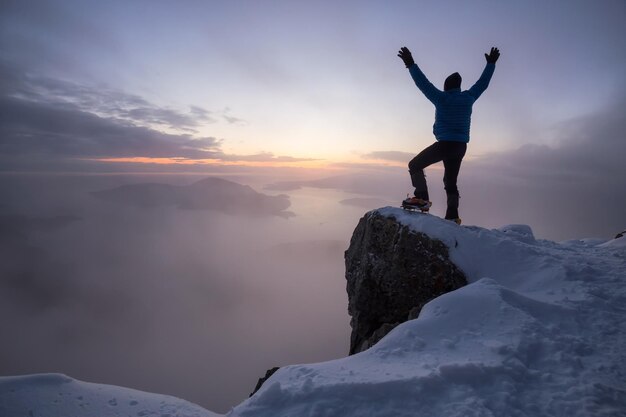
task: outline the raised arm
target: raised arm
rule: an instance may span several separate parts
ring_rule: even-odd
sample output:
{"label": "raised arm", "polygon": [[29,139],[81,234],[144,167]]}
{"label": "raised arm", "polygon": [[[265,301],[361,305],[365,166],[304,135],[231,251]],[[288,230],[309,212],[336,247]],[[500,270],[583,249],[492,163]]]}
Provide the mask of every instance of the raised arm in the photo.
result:
{"label": "raised arm", "polygon": [[435,87],[426,77],[421,70],[415,63],[411,53],[408,48],[402,47],[399,52],[398,55],[403,61],[408,69],[416,85],[429,100],[434,104],[436,104],[443,92]]}
{"label": "raised arm", "polygon": [[485,55],[487,63],[478,81],[468,90],[469,94],[473,96],[477,100],[487,88],[495,69],[495,64],[498,59],[500,55],[498,48],[492,47],[490,53]]}

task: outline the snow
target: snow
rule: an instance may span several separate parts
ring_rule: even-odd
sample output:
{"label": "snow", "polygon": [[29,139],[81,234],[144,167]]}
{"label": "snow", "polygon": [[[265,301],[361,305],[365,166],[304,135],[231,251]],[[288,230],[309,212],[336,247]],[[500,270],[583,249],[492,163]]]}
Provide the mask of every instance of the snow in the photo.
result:
{"label": "snow", "polygon": [[123,417],[174,417],[178,416],[195,417],[217,417],[218,415],[189,402],[171,396],[148,393],[136,390],[109,385],[82,382],[61,374],[36,374],[26,376],[0,377],[0,416],[7,417]]}
{"label": "snow", "polygon": [[426,305],[418,318],[400,325],[371,349],[353,356],[324,363],[290,366],[277,371],[256,395],[232,410],[230,417],[315,416],[373,417],[378,416],[622,416],[626,415],[626,294],[626,246],[620,238],[613,241],[590,239],[559,243],[535,239],[529,225],[510,225],[494,230],[458,225],[432,216],[389,207],[377,210],[380,214],[394,218],[413,229],[443,241],[450,249],[450,258],[468,277],[469,285],[437,298]]}
{"label": "snow", "polygon": [[[387,207],[376,211],[447,244],[452,261],[467,275],[469,285],[434,299],[424,307],[418,319],[401,324],[369,350],[349,357],[322,363],[286,366],[275,373],[256,394],[227,413],[227,417],[321,417],[444,416],[448,417],[497,416],[626,416],[626,237],[612,240],[586,239],[557,242],[536,239],[528,225],[510,225],[494,230],[471,226],[460,226],[433,216]],[[19,415],[48,416],[72,415],[89,417],[99,415],[212,416],[216,415],[183,400],[116,387],[83,383],[58,374],[0,378],[0,415]]]}

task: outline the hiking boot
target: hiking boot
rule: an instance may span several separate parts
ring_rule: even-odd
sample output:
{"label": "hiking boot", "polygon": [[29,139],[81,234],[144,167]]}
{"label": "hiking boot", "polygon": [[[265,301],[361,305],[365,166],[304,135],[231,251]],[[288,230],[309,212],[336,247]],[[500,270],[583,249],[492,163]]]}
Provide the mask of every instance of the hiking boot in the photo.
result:
{"label": "hiking boot", "polygon": [[418,209],[422,211],[428,211],[431,206],[432,206],[432,202],[427,200],[425,200],[415,197],[409,197],[403,201],[402,205],[403,207],[412,208]]}

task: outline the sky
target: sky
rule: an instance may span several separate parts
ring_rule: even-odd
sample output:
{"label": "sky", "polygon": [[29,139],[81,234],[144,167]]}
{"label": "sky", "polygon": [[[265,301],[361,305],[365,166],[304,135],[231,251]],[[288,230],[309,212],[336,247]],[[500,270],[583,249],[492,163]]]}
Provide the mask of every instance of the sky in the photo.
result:
{"label": "sky", "polygon": [[[316,166],[337,162],[357,162],[373,152],[394,151],[414,153],[432,141],[433,107],[415,87],[396,53],[400,46],[408,46],[426,75],[440,88],[447,75],[458,70],[464,78],[464,87],[469,87],[484,69],[484,52],[497,45],[503,53],[488,92],[475,106],[470,157],[492,152],[515,149],[526,144],[555,144],[559,125],[594,112],[623,95],[625,62],[623,21],[626,7],[621,1],[515,2],[506,1],[368,2],[299,2],[121,1],[64,1],[2,2],[2,62],[8,96],[30,95],[30,104],[53,105],[60,110],[85,112],[115,123],[126,122],[176,136],[165,141],[178,141],[178,149],[165,149],[158,139],[146,140],[145,149],[65,149],[72,157],[119,158],[188,158],[215,157],[219,162],[236,160],[277,163],[317,159]],[[207,154],[184,152],[190,148]]]}
{"label": "sky", "polygon": [[[439,88],[448,74],[459,71],[468,89],[485,68],[484,54],[494,45],[502,51],[491,84],[474,106],[470,144],[459,176],[463,224],[494,228],[509,224],[530,224],[537,238],[560,240],[613,236],[625,228],[626,196],[626,122],[622,114],[626,101],[626,4],[622,1],[315,1],[5,1],[0,2],[0,266],[0,330],[20,335],[13,344],[0,347],[0,374],[65,372],[74,377],[177,395],[217,411],[226,410],[247,395],[260,376],[273,365],[331,359],[345,355],[349,333],[342,254],[360,217],[367,209],[397,204],[411,190],[407,161],[433,141],[434,109],[415,86],[396,52],[406,45],[425,74]],[[130,184],[188,185],[208,176],[228,179],[270,195],[287,194],[294,218],[256,217],[168,207],[135,207],[96,200],[91,193]],[[441,163],[426,169],[435,216],[446,212]]]}

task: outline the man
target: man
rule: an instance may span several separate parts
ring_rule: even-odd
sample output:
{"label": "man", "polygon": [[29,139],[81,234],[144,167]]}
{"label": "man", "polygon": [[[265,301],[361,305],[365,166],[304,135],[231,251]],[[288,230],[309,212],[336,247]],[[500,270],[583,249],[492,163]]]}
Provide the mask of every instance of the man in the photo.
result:
{"label": "man", "polygon": [[402,47],[398,54],[408,69],[415,83],[425,96],[435,105],[436,111],[433,129],[437,142],[420,152],[409,164],[409,170],[413,187],[415,187],[414,196],[403,201],[403,207],[414,208],[424,211],[428,211],[432,204],[429,198],[425,176],[423,170],[430,165],[440,161],[444,162],[444,185],[447,196],[447,209],[445,218],[460,224],[461,220],[458,213],[459,195],[457,184],[457,179],[461,163],[466,151],[469,136],[472,107],[474,103],[488,87],[491,78],[495,69],[495,64],[500,55],[498,48],[492,47],[490,53],[485,55],[487,63],[479,79],[469,90],[461,91],[461,77],[457,72],[448,76],[444,84],[444,91],[437,89],[426,77],[415,63],[410,51],[406,47]]}

